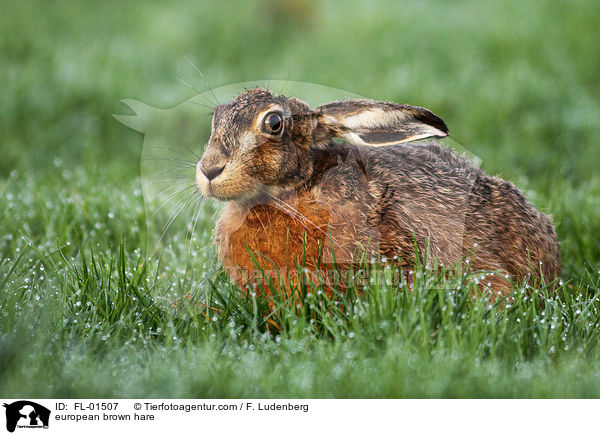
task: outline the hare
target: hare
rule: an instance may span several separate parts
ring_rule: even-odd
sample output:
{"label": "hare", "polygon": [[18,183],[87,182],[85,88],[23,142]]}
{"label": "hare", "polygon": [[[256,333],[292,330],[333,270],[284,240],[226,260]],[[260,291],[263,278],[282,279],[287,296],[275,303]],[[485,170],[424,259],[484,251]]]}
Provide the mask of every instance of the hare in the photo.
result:
{"label": "hare", "polygon": [[558,277],[560,270],[559,246],[556,233],[548,217],[536,210],[512,183],[488,175],[468,159],[441,145],[435,140],[449,135],[446,123],[425,108],[368,100],[337,101],[311,109],[307,103],[258,88],[247,90],[229,102],[215,107],[210,140],[196,168],[196,183],[203,196],[228,201],[215,229],[219,256],[238,284],[247,286],[257,267],[287,276],[300,262],[308,269],[354,264],[362,250],[400,264],[403,270],[410,270],[428,249],[428,258],[442,265],[469,264],[470,270],[491,271],[482,283],[495,293],[507,294],[513,287],[511,283],[531,279],[551,281]]}

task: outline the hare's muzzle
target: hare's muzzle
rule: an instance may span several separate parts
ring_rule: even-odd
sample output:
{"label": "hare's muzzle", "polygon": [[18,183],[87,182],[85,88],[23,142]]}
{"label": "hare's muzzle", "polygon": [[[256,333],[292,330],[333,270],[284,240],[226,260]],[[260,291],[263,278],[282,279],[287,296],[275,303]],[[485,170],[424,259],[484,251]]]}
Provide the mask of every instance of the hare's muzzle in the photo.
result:
{"label": "hare's muzzle", "polygon": [[225,167],[225,164],[217,164],[210,166],[207,167],[200,162],[199,167],[199,168],[206,178],[210,181],[220,175],[223,171]]}
{"label": "hare's muzzle", "polygon": [[202,161],[199,161],[196,167],[196,184],[198,188],[205,197],[209,197],[213,195],[212,189],[210,185],[210,181],[204,173],[202,169]]}

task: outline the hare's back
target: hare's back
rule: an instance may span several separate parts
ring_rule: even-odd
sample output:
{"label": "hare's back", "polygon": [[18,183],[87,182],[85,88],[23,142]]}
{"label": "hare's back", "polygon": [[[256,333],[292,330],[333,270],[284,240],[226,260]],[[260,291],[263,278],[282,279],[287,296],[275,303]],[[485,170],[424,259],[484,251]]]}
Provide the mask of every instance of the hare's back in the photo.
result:
{"label": "hare's back", "polygon": [[332,151],[338,153],[336,165],[329,165],[316,188],[320,193],[319,197],[333,209],[341,210],[353,208],[361,211],[363,225],[377,228],[381,235],[380,240],[390,252],[403,246],[410,250],[414,249],[413,236],[422,247],[428,242],[434,255],[445,263],[454,263],[468,255],[473,255],[480,269],[505,271],[515,277],[527,275],[533,259],[540,274],[550,280],[559,274],[560,263],[556,233],[548,217],[534,208],[512,183],[488,175],[470,160],[432,140],[376,148],[369,148],[346,145]]}

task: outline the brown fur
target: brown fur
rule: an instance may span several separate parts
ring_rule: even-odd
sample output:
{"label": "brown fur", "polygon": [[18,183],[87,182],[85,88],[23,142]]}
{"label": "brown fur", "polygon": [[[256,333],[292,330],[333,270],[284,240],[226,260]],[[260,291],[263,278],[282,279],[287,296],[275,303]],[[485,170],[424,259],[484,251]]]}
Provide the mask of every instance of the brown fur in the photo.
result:
{"label": "brown fur", "polygon": [[[204,194],[229,201],[216,229],[219,256],[240,285],[255,282],[255,261],[265,270],[278,273],[287,281],[295,278],[295,265],[304,261],[309,269],[331,267],[333,261],[344,267],[356,262],[356,253],[365,250],[398,260],[406,270],[414,266],[416,242],[420,253],[430,248],[432,258],[446,266],[469,262],[471,270],[492,270],[519,282],[532,277],[550,282],[560,274],[559,247],[555,231],[549,219],[534,208],[511,183],[487,175],[470,161],[430,139],[411,140],[415,138],[447,135],[447,129],[442,120],[425,109],[364,100],[337,102],[311,110],[305,103],[257,89],[248,91],[229,103],[215,109],[211,139],[198,167],[197,183]],[[275,137],[261,130],[262,117],[273,110],[282,115],[285,121],[283,132]],[[504,278],[489,275],[482,284],[490,283],[493,290],[505,292],[512,288]],[[222,175],[209,182],[202,174],[210,165],[226,165]],[[334,137],[342,137],[361,145],[334,141]],[[404,142],[397,145],[387,143],[391,138]],[[321,265],[315,262],[320,255]]]}

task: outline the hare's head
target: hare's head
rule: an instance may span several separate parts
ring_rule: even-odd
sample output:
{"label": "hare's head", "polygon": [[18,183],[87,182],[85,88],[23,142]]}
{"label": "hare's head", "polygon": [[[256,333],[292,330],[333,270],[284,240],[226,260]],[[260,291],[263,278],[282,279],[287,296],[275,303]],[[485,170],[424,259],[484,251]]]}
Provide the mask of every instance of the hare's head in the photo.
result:
{"label": "hare's head", "polygon": [[270,91],[262,89],[251,89],[241,94],[230,102],[216,107],[213,115],[211,136],[204,153],[197,166],[196,182],[203,195],[224,200],[249,201],[263,196],[278,195],[287,190],[293,189],[311,176],[314,164],[314,151],[326,147],[334,138],[341,138],[355,145],[375,147],[393,145],[433,136],[446,137],[449,131],[443,121],[427,109],[412,106],[368,100],[350,100],[333,102],[320,106],[313,110],[304,102],[297,99],[273,95]]}

